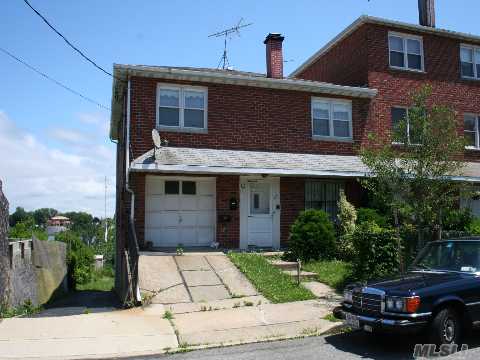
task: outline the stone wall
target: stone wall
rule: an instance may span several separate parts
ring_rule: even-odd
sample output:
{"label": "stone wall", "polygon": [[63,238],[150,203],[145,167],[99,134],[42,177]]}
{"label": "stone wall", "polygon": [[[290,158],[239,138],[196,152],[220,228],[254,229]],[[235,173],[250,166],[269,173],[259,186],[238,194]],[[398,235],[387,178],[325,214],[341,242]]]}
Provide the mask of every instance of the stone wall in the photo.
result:
{"label": "stone wall", "polygon": [[7,238],[8,228],[8,221],[9,209],[8,202],[4,195],[2,191],[2,183],[0,179],[0,305],[7,303],[7,299],[9,298],[8,289],[9,291],[9,274],[10,276],[9,267],[9,261],[8,242]]}

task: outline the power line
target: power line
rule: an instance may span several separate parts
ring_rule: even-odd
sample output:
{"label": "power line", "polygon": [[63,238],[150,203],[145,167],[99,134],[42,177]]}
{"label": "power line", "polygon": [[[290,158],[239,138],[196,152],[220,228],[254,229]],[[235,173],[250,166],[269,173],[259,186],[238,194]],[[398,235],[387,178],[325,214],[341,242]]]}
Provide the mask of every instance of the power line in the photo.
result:
{"label": "power line", "polygon": [[79,49],[74,45],[61,33],[38,11],[27,1],[29,0],[24,0],[25,4],[33,11],[59,36],[73,49],[78,53],[86,60],[92,64],[92,65],[98,69],[111,77],[115,78],[115,76],[111,73],[100,66],[93,60],[87,56]]}
{"label": "power line", "polygon": [[94,100],[76,91],[56,80],[44,73],[19,58],[8,51],[0,47],[0,51],[20,63],[27,67],[31,70],[42,76],[47,79],[59,86],[72,93],[102,108],[110,111],[110,108],[101,104]]}

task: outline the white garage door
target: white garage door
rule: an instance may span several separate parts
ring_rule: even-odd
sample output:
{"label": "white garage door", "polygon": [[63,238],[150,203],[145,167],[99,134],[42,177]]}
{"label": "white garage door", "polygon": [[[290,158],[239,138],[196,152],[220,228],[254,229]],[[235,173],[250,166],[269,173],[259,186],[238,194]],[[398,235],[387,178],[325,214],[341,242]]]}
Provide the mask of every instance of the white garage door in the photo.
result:
{"label": "white garage door", "polygon": [[146,180],[145,209],[145,241],[151,241],[154,247],[175,247],[180,244],[184,246],[209,246],[215,239],[215,221],[216,215],[215,192],[215,178],[200,178],[147,176]]}

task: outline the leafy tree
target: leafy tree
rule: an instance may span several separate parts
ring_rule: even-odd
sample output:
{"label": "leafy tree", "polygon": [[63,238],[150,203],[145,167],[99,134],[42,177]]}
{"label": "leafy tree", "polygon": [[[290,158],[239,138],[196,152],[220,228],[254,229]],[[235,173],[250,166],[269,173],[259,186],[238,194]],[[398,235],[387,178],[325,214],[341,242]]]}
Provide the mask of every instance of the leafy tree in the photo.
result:
{"label": "leafy tree", "polygon": [[46,226],[48,220],[57,214],[58,212],[57,210],[50,208],[41,208],[34,211],[33,212],[33,217],[37,225],[44,227]]}
{"label": "leafy tree", "polygon": [[[441,239],[442,220],[445,210],[455,205],[461,193],[467,190],[465,183],[452,181],[450,177],[462,174],[463,164],[460,157],[464,148],[463,138],[458,134],[454,111],[444,105],[430,104],[431,87],[425,86],[412,95],[412,106],[408,112],[408,119],[403,119],[398,126],[393,137],[398,144],[394,146],[390,144],[371,146],[361,149],[361,156],[364,163],[369,167],[372,176],[363,182],[364,186],[385,202],[392,211],[399,240],[399,218],[409,215],[417,229],[417,246],[421,248],[424,244],[426,230],[435,231]],[[370,136],[371,140],[375,143],[375,136]]]}
{"label": "leafy tree", "polygon": [[28,212],[22,207],[17,207],[14,213],[12,213],[9,217],[9,223],[10,227],[14,227],[18,222],[22,222],[26,220],[31,217],[32,217],[32,214]]}
{"label": "leafy tree", "polygon": [[95,219],[92,215],[85,212],[68,212],[63,214],[65,216],[69,218],[72,223],[70,230],[78,234],[84,242],[91,245],[97,231],[98,221],[94,221]]}
{"label": "leafy tree", "polygon": [[355,229],[355,225],[357,218],[357,212],[355,208],[347,199],[343,190],[340,194],[340,198],[338,202],[339,213],[338,213],[337,217],[339,221],[339,232],[341,236],[347,235],[351,235]]}
{"label": "leafy tree", "polygon": [[33,217],[28,217],[22,221],[18,221],[14,226],[10,228],[9,235],[10,238],[21,239],[30,239],[32,236],[33,231],[34,227],[34,222]]}

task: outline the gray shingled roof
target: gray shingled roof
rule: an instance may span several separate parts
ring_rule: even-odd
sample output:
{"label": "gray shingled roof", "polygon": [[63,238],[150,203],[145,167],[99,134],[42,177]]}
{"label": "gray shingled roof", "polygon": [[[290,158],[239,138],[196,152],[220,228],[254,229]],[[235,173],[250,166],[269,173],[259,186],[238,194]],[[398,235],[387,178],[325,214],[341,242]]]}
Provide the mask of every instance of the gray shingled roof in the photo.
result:
{"label": "gray shingled roof", "polygon": [[[131,169],[135,171],[181,173],[244,174],[261,174],[295,176],[353,177],[366,177],[369,171],[358,156],[328,155],[268,152],[210,149],[169,147],[163,147],[156,150],[151,150],[133,161]],[[453,179],[473,181],[480,181],[480,163],[471,163],[467,163],[462,176],[454,176]]]}

